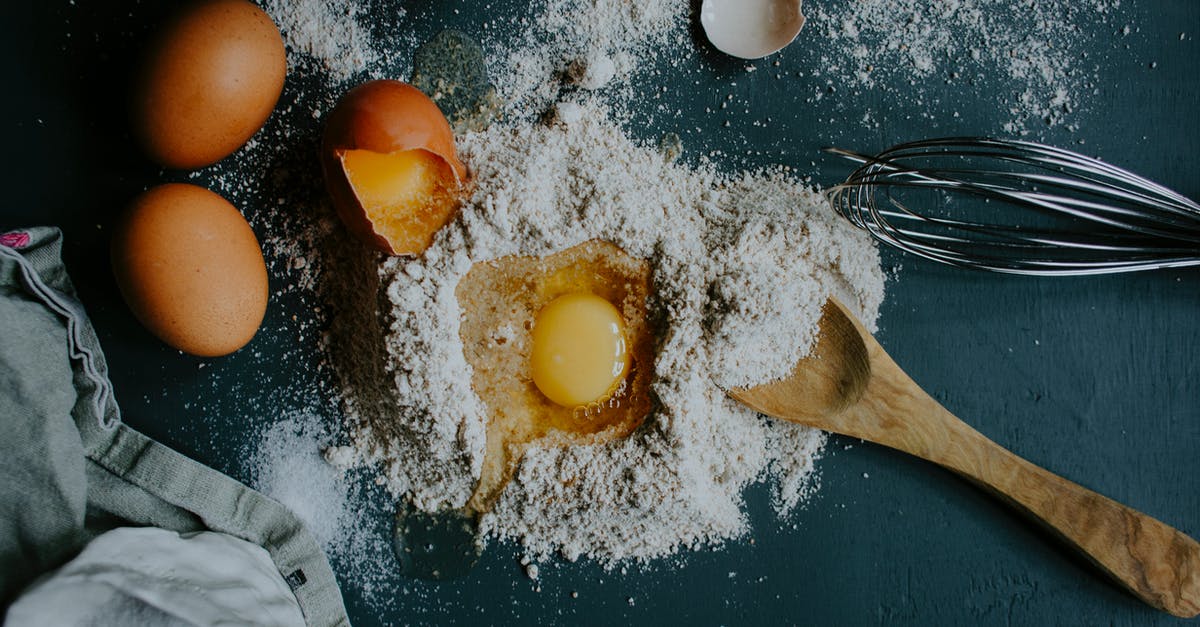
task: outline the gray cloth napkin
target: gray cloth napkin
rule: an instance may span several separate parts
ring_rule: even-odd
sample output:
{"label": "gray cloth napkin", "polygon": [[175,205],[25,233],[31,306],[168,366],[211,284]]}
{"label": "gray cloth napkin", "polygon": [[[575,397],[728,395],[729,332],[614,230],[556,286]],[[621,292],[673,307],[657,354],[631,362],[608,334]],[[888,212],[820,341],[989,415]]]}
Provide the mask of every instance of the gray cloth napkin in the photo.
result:
{"label": "gray cloth napkin", "polygon": [[291,588],[309,625],[350,625],[330,564],[312,536],[288,509],[261,494],[146,437],[122,423],[97,337],[77,298],[61,259],[61,233],[55,228],[36,228],[0,235],[0,419],[5,437],[0,438],[0,601],[5,607],[31,582],[75,556],[93,537],[117,527],[154,526],[177,532],[218,531],[266,548],[280,574]]}

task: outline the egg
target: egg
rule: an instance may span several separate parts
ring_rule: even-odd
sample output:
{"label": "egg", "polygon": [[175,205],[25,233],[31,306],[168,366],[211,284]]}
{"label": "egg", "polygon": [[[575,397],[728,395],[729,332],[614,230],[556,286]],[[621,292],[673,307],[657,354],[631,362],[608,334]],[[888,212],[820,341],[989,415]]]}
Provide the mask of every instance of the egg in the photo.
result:
{"label": "egg", "polygon": [[488,511],[513,475],[525,451],[533,447],[604,444],[629,435],[645,420],[653,405],[652,382],[656,347],[655,330],[648,311],[652,285],[650,264],[605,241],[592,240],[544,257],[512,256],[474,264],[454,290],[462,312],[458,327],[465,359],[472,369],[472,387],[487,410],[486,443],[479,481],[467,506],[475,512]]}
{"label": "egg", "polygon": [[415,87],[396,80],[375,80],[352,89],[341,99],[328,118],[323,136],[321,159],[327,189],[339,216],[352,233],[371,246],[389,254],[420,254],[430,245],[437,231],[454,217],[463,195],[467,172],[456,151],[453,132],[446,118],[433,101]]}
{"label": "egg", "polygon": [[150,332],[172,347],[197,356],[214,357],[231,353],[250,342],[263,321],[268,299],[268,278],[263,256],[251,227],[234,206],[217,194],[203,188],[186,184],[166,184],[151,189],[138,196],[117,228],[111,246],[112,265],[119,288],[133,313]]}
{"label": "egg", "polygon": [[285,48],[278,28],[264,11],[247,0],[207,0],[189,5],[153,37],[134,91],[132,113],[134,130],[149,156],[165,167],[191,170],[215,163],[240,148],[266,123],[282,92],[287,67]]}

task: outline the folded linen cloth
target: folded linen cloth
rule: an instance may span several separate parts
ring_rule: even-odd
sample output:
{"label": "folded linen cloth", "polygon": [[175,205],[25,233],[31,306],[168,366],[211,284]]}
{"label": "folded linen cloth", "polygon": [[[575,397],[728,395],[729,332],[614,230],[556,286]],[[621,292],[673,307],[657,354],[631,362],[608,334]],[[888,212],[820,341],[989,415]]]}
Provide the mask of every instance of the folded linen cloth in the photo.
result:
{"label": "folded linen cloth", "polygon": [[[241,543],[263,548],[277,578],[285,583],[306,625],[349,625],[336,579],[322,550],[295,515],[281,505],[225,475],[185,457],[122,423],[99,343],[61,261],[62,236],[58,229],[41,227],[0,235],[0,422],[5,436],[0,439],[0,604],[9,605],[18,593],[77,555],[91,560],[116,546],[131,547],[129,527],[157,527],[165,531],[141,548],[165,548],[194,560],[206,553],[181,547],[224,547],[222,558],[210,549],[211,562],[194,566],[229,574],[217,566],[221,559],[247,559],[243,574],[263,590],[277,590],[273,582],[257,578],[265,572]],[[156,572],[181,574],[182,563],[167,569],[168,558],[143,556],[143,560],[167,559]],[[31,592],[53,592],[57,585],[46,579]],[[84,548],[98,536],[106,539],[91,554]],[[240,604],[227,599],[215,605],[222,612]],[[202,534],[209,532],[231,536],[219,541]],[[92,597],[82,594],[74,596],[80,602]],[[262,622],[246,616],[245,624]],[[176,616],[187,624],[197,620]],[[109,593],[123,588],[109,585]]]}

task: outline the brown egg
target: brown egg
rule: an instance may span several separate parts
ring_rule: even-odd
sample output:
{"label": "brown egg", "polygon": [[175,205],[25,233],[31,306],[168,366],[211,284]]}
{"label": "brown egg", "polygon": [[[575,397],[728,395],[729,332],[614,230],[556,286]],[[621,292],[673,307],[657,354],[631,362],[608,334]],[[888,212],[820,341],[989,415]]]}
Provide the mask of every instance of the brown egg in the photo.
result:
{"label": "brown egg", "polygon": [[135,315],[150,331],[172,347],[194,355],[211,357],[232,353],[250,341],[263,321],[268,298],[268,281],[264,260],[254,233],[240,213],[222,197],[206,189],[186,184],[166,184],[149,190],[136,198],[114,236],[111,253],[114,272],[123,296]]}
{"label": "brown egg", "polygon": [[247,0],[207,0],[189,5],[157,34],[149,49],[134,95],[132,125],[150,157],[166,167],[192,169],[213,164],[243,146],[267,121],[281,93],[286,72],[286,53],[279,30],[266,13]]}

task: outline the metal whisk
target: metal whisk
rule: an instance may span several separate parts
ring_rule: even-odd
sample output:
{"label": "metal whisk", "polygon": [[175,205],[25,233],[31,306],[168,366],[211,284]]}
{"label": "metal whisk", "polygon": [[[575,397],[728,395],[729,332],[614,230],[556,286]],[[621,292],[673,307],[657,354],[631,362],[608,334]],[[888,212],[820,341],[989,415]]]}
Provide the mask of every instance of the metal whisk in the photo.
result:
{"label": "metal whisk", "polygon": [[1200,205],[1179,194],[1130,172],[1074,152],[1025,141],[978,138],[946,138],[904,143],[872,156],[835,148],[825,150],[861,164],[844,183],[826,191],[830,202],[839,213],[881,241],[919,256],[953,265],[1024,275],[1087,275],[1200,265]]}

